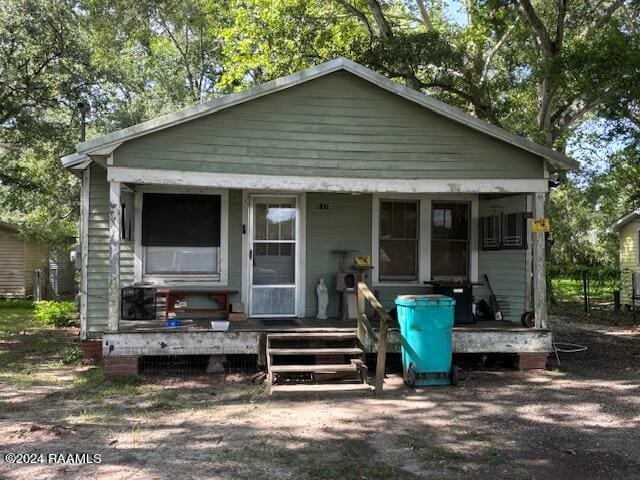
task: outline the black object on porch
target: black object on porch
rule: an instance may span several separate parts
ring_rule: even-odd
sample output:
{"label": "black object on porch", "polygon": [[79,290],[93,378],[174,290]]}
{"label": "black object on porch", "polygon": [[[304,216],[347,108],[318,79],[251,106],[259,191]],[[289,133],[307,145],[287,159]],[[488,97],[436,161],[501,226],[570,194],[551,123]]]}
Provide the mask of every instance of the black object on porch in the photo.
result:
{"label": "black object on porch", "polygon": [[476,322],[473,312],[473,285],[483,285],[482,283],[462,282],[448,282],[428,281],[424,284],[433,285],[434,289],[434,293],[444,295],[455,299],[454,320],[454,324],[472,324]]}

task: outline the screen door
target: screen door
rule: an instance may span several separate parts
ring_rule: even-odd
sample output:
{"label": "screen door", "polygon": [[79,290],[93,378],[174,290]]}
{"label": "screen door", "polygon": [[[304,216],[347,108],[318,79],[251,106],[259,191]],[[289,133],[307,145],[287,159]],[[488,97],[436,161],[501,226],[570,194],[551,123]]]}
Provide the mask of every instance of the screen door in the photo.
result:
{"label": "screen door", "polygon": [[251,207],[251,240],[249,248],[251,286],[250,291],[250,316],[257,317],[296,316],[296,310],[297,216],[297,198],[289,196],[252,196]]}

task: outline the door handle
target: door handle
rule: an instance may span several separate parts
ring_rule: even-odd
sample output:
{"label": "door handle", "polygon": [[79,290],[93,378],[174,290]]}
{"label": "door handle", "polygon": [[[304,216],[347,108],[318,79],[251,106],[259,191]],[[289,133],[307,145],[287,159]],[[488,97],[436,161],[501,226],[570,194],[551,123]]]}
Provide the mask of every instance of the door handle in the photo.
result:
{"label": "door handle", "polygon": [[249,259],[252,260],[253,258],[253,252],[251,248],[249,251]]}

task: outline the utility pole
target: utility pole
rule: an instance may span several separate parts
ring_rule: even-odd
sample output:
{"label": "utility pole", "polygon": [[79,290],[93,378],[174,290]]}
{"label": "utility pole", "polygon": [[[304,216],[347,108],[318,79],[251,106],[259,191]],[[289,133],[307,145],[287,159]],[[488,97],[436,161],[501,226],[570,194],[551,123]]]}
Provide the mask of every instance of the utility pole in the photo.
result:
{"label": "utility pole", "polygon": [[80,99],[77,103],[77,107],[80,114],[80,142],[84,142],[86,138],[86,115],[89,111],[89,107],[88,102]]}

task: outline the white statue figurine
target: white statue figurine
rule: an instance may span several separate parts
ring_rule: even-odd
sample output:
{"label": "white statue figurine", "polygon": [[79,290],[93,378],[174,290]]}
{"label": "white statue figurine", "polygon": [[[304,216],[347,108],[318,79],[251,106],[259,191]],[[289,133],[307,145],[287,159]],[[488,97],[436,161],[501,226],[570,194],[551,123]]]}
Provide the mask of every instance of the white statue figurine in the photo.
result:
{"label": "white statue figurine", "polygon": [[318,306],[317,319],[327,319],[328,317],[327,313],[329,300],[328,294],[328,290],[325,284],[324,278],[321,278],[317,286],[316,290],[318,302]]}

